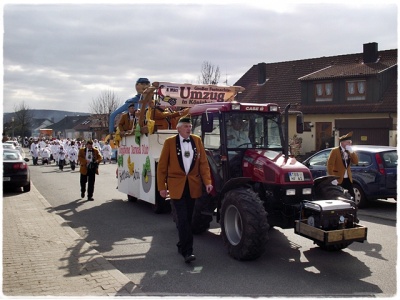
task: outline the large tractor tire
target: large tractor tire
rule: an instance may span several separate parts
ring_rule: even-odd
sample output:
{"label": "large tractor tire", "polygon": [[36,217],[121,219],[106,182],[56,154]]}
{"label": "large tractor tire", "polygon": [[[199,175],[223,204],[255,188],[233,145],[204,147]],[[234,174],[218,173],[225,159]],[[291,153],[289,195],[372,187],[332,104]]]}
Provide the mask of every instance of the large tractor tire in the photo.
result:
{"label": "large tractor tire", "polygon": [[267,219],[267,213],[264,208],[260,199],[255,192],[248,188],[240,188],[229,191],[225,195],[222,203],[221,212],[221,223],[222,237],[225,245],[228,249],[228,253],[234,258],[238,260],[253,260],[258,258],[264,253],[268,237],[268,233],[269,227]]}

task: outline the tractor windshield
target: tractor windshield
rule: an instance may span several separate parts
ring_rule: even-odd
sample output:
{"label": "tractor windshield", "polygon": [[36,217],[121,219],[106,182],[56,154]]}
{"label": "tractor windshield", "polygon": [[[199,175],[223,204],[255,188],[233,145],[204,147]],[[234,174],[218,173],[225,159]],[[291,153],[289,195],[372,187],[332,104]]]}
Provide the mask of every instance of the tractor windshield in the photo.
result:
{"label": "tractor windshield", "polygon": [[[207,149],[218,149],[221,145],[221,141],[225,140],[228,149],[244,148],[273,149],[277,151],[282,151],[282,141],[279,121],[279,114],[274,114],[259,112],[232,111],[232,112],[223,113],[221,119],[216,113],[213,120],[213,128],[212,132],[206,132],[204,136],[204,144]],[[194,117],[193,132],[201,137],[201,116]]]}
{"label": "tractor windshield", "polygon": [[282,147],[278,115],[254,112],[231,112],[225,115],[226,128],[227,136],[226,136],[228,148],[282,148]]}

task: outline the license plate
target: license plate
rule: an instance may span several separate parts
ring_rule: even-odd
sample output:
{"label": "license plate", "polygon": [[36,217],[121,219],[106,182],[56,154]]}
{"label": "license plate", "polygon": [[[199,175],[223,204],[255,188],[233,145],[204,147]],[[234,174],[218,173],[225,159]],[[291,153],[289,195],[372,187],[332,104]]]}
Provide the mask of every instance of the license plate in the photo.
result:
{"label": "license plate", "polygon": [[304,176],[302,172],[289,172],[289,180],[292,181],[304,181]]}
{"label": "license plate", "polygon": [[3,177],[3,182],[5,181],[9,181],[12,179],[9,177]]}

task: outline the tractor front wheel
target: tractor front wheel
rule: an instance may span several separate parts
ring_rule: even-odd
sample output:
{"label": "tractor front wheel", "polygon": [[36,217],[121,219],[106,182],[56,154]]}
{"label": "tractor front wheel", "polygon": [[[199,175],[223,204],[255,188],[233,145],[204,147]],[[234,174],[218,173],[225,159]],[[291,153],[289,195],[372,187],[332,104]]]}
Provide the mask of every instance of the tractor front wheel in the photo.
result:
{"label": "tractor front wheel", "polygon": [[221,225],[222,237],[225,245],[228,249],[229,254],[236,259],[241,260],[252,260],[258,258],[264,253],[268,237],[268,231],[269,227],[267,219],[267,213],[264,208],[260,199],[254,191],[249,188],[240,188],[229,191],[225,195],[222,203],[221,212]]}

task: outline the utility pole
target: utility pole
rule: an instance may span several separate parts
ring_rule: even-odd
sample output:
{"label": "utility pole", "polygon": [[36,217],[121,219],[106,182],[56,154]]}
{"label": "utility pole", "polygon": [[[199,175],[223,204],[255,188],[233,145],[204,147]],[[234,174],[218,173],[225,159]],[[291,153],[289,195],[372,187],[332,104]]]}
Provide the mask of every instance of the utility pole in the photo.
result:
{"label": "utility pole", "polygon": [[12,126],[12,140],[14,140],[14,121],[15,121],[14,117],[11,118]]}

